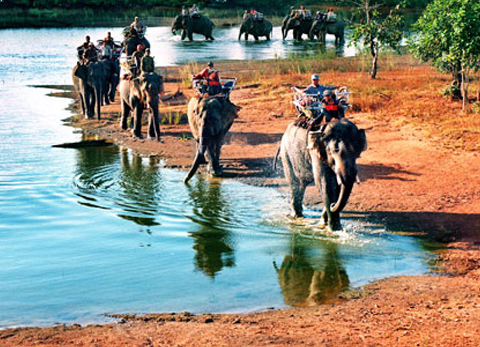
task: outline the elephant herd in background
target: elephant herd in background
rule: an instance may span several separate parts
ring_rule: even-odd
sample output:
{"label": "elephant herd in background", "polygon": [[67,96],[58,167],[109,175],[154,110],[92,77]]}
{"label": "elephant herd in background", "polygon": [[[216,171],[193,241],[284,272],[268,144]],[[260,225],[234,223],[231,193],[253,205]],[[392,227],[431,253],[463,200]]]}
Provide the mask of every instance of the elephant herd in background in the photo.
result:
{"label": "elephant herd in background", "polygon": [[[302,35],[305,34],[312,40],[317,39],[321,42],[325,42],[326,34],[330,34],[335,36],[335,44],[344,44],[345,21],[339,20],[332,23],[325,21],[318,21],[313,18],[303,19],[287,15],[282,22],[282,39],[284,40],[290,30],[293,30],[293,35],[295,40],[302,40]],[[203,15],[197,18],[192,18],[189,16],[178,15],[173,20],[171,29],[173,34],[182,29],[181,40],[187,38],[193,42],[193,34],[203,35],[206,40],[214,40],[212,32],[215,25],[210,19]],[[259,20],[255,20],[252,14],[248,14],[242,21],[240,26],[238,39],[240,40],[243,34],[247,41],[250,34],[257,42],[260,37],[264,37],[267,41],[271,39],[273,27],[271,22],[266,19]]]}

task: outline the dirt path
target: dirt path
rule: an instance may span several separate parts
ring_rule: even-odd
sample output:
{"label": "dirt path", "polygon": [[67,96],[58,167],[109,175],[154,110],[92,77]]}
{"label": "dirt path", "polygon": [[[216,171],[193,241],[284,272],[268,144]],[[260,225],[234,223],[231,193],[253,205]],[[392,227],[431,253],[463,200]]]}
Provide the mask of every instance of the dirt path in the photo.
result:
{"label": "dirt path", "polygon": [[[391,231],[408,231],[425,234],[437,240],[448,241],[447,248],[438,258],[446,276],[402,277],[381,280],[360,289],[344,293],[333,303],[316,307],[283,310],[241,315],[214,315],[164,314],[141,317],[124,317],[121,323],[102,326],[12,329],[0,332],[0,346],[265,346],[479,346],[480,336],[480,214],[480,161],[477,153],[447,150],[438,142],[407,126],[400,130],[389,122],[379,122],[365,113],[349,114],[359,127],[367,129],[368,149],[358,161],[361,184],[355,187],[346,210],[357,213],[360,219],[380,221]],[[284,180],[270,168],[283,131],[295,115],[287,99],[277,97],[289,94],[289,86],[279,85],[273,94],[268,86],[247,87],[234,91],[232,100],[243,107],[222,152],[222,161],[227,175],[252,184],[277,186],[284,190]],[[128,132],[119,132],[117,125],[117,104],[104,110],[113,114],[101,122],[83,123],[90,133],[99,135],[148,155],[160,155],[172,167],[187,167],[193,159],[195,147],[194,141],[186,138],[189,133],[188,125],[162,125],[163,143],[133,140]],[[307,203],[314,205],[321,202],[313,187],[307,190]],[[178,106],[184,104],[189,95],[175,99]],[[174,83],[167,87],[173,93],[179,85]]]}

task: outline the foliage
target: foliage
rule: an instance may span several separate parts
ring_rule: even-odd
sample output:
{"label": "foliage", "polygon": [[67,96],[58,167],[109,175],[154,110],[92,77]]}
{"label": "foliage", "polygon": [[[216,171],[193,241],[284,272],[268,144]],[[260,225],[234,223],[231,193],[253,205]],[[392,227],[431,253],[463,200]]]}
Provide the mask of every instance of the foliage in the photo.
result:
{"label": "foliage", "polygon": [[418,38],[411,45],[416,56],[424,61],[429,61],[441,71],[453,73],[457,84],[460,78],[463,105],[463,109],[468,98],[468,89],[469,77],[472,71],[478,71],[480,67],[480,2],[476,0],[435,0],[428,5],[423,14],[414,26],[418,33]]}
{"label": "foliage", "polygon": [[357,3],[357,7],[361,17],[360,23],[354,26],[352,37],[352,44],[359,46],[363,46],[370,50],[370,53],[373,59],[372,64],[372,68],[370,72],[372,78],[375,78],[377,73],[377,62],[380,49],[383,45],[399,51],[401,41],[403,37],[403,33],[401,30],[403,18],[398,12],[403,3],[395,5],[395,8],[390,10],[387,16],[381,16],[379,9],[382,6],[371,0],[365,0],[361,3]]}

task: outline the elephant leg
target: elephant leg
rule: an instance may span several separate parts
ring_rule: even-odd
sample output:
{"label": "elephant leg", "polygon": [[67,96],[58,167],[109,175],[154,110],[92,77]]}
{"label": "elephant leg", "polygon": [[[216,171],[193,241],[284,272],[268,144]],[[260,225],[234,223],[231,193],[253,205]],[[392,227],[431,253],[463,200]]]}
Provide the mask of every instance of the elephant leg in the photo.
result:
{"label": "elephant leg", "polygon": [[96,110],[97,120],[100,120],[101,118],[101,102],[103,94],[103,89],[99,87],[95,89],[95,102]]}
{"label": "elephant leg", "polygon": [[256,35],[254,35],[255,42],[256,41],[260,40],[258,39],[260,38]]}
{"label": "elephant leg", "polygon": [[248,32],[245,32],[245,41],[248,41],[248,36],[249,36]]}
{"label": "elephant leg", "polygon": [[193,41],[193,32],[189,31],[187,34],[187,38],[188,36],[189,41]]}
{"label": "elephant leg", "polygon": [[212,146],[212,163],[213,171],[215,176],[220,176],[223,174],[223,170],[221,166],[219,161],[221,149],[221,140],[215,139]]}
{"label": "elephant leg", "polygon": [[133,133],[135,137],[142,138],[142,134],[141,130],[142,126],[143,106],[144,105],[137,105],[134,109],[133,111],[134,115],[133,129]]}
{"label": "elephant leg", "polygon": [[124,101],[122,99],[121,108],[121,112],[120,125],[121,129],[126,130],[128,129],[127,120],[127,119],[130,114],[131,109],[129,105]]}
{"label": "elephant leg", "polygon": [[291,183],[291,187],[292,193],[291,202],[292,210],[294,217],[298,218],[303,217],[303,205],[302,205],[304,197],[306,186],[302,182],[296,181]]}
{"label": "elephant leg", "polygon": [[181,36],[181,40],[184,40],[186,37],[187,33],[185,29],[183,29],[182,32]]}
{"label": "elephant leg", "polygon": [[80,93],[79,95],[79,99],[82,112],[82,115],[85,116],[87,115],[86,112],[85,98],[84,94]]}
{"label": "elephant leg", "polygon": [[155,111],[150,110],[149,115],[149,137],[152,138],[157,139],[155,140],[160,141],[160,125],[158,113],[154,112]]}

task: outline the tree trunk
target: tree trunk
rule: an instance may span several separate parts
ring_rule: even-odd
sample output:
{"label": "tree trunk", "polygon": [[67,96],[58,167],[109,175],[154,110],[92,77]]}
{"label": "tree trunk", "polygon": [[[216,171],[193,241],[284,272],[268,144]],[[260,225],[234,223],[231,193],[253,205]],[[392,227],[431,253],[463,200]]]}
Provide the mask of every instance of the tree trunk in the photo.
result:
{"label": "tree trunk", "polygon": [[466,109],[466,105],[468,101],[468,92],[469,76],[469,72],[467,68],[464,68],[461,73],[462,79],[461,83],[462,103],[462,110],[465,111]]}
{"label": "tree trunk", "polygon": [[374,79],[376,78],[377,70],[377,64],[379,51],[379,47],[378,44],[372,41],[370,49],[371,47],[372,63],[371,74],[371,78]]}

